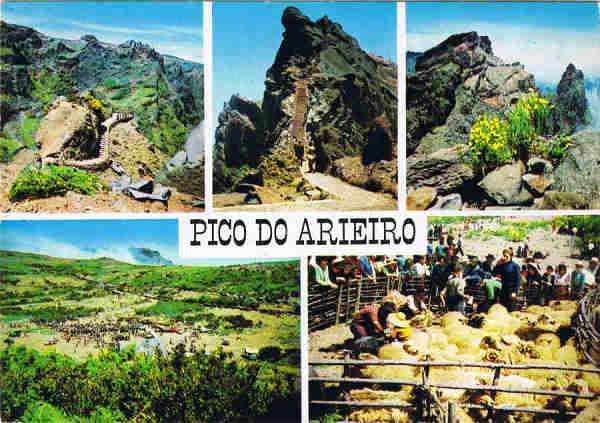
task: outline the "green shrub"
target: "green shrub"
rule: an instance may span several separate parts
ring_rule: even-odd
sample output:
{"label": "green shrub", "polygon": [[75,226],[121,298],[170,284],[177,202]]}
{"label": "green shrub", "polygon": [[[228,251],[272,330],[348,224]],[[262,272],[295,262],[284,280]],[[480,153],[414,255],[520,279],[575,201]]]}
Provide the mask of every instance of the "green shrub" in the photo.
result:
{"label": "green shrub", "polygon": [[[184,351],[176,351],[165,357],[159,353],[151,356],[136,355],[131,351],[101,353],[96,357],[89,356],[84,362],[78,362],[61,354],[40,352],[20,346],[0,350],[0,384],[3,388],[0,404],[2,418],[10,421],[23,420],[33,422],[71,422],[70,418],[77,422],[102,423],[110,421],[136,421],[149,423],[168,422],[194,423],[211,422],[255,421],[266,415],[283,414],[281,421],[288,421],[299,409],[298,375],[291,372],[279,371],[268,363],[233,362],[232,355],[219,351],[208,355],[203,351],[187,356]],[[77,418],[65,416],[82,416]]]}
{"label": "green shrub", "polygon": [[57,97],[63,95],[67,96],[75,92],[74,84],[69,74],[61,69],[57,70],[45,70],[31,75],[31,80],[33,85],[32,96],[38,99],[44,113],[47,113],[49,107]]}
{"label": "green shrub", "polygon": [[512,162],[513,154],[508,138],[508,126],[505,121],[501,121],[496,115],[490,119],[486,114],[478,119],[471,129],[469,144],[469,150],[472,163],[475,168],[485,173],[503,164]]}
{"label": "green shrub", "polygon": [[14,156],[19,150],[23,146],[13,139],[9,137],[4,137],[0,136],[0,162],[7,163],[11,161]]}
{"label": "green shrub", "polygon": [[508,113],[508,134],[511,145],[519,154],[527,153],[531,145],[538,137],[547,134],[546,119],[550,112],[550,108],[549,101],[543,97],[534,93],[520,99],[513,109]]}
{"label": "green shrub", "polygon": [[40,121],[38,118],[30,117],[25,117],[22,124],[21,130],[21,134],[23,145],[30,149],[36,144],[36,134],[39,129],[40,125]]}
{"label": "green shrub", "polygon": [[531,154],[539,155],[556,161],[563,158],[570,143],[567,137],[558,136],[550,139],[545,137],[549,131],[547,119],[551,108],[549,100],[533,92],[532,94],[520,99],[513,109],[509,111],[507,120],[501,120],[496,116],[490,118],[486,115],[480,116],[471,129],[468,147],[468,154],[474,169],[484,174],[504,164],[517,160],[527,161]]}
{"label": "green shrub", "polygon": [[64,195],[66,192],[71,191],[89,195],[93,194],[105,188],[105,184],[99,177],[81,170],[62,166],[47,166],[39,170],[34,168],[27,168],[19,175],[11,187],[8,198],[12,201],[16,201],[28,198],[45,198],[56,195]]}

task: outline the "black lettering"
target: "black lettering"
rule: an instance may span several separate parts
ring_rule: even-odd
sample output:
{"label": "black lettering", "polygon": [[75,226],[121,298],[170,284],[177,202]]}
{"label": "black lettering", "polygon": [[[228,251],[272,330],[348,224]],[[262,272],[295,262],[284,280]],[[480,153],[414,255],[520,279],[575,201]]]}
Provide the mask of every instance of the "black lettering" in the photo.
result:
{"label": "black lettering", "polygon": [[216,223],[219,221],[216,219],[208,219],[208,223],[211,227],[211,238],[208,243],[208,245],[217,245],[218,243],[216,240]]}
{"label": "black lettering", "polygon": [[[256,241],[256,245],[258,246],[262,246],[267,245],[270,243],[272,236],[272,228],[269,221],[266,219],[256,219],[256,223],[258,226],[258,240]],[[262,228],[265,224],[268,229],[268,239],[263,239],[263,235]]]}
{"label": "black lettering", "polygon": [[[219,237],[219,241],[221,245],[229,245],[231,242],[231,220],[227,219],[220,220],[218,233]],[[224,226],[227,227],[228,231],[228,237],[223,239],[222,234],[222,229]]]}
{"label": "black lettering", "polygon": [[354,218],[349,220],[351,224],[352,222],[354,229],[353,234],[353,238],[350,242],[351,245],[360,245],[367,244],[367,237],[363,230],[366,230],[367,220],[366,218]]}
{"label": "black lettering", "polygon": [[[241,246],[245,243],[246,239],[246,227],[244,222],[243,221],[238,219],[235,223],[233,229],[233,234],[234,242],[237,246]],[[242,228],[243,237],[239,238],[237,237],[238,228]]]}
{"label": "black lettering", "polygon": [[[193,226],[193,239],[190,243],[191,246],[197,246],[201,245],[201,243],[197,238],[197,236],[203,235],[206,231],[207,227],[206,226],[206,222],[202,219],[190,219],[190,224],[194,225]],[[199,232],[197,229],[197,225],[202,225],[202,228]]]}
{"label": "black lettering", "polygon": [[[407,244],[413,244],[416,236],[416,226],[412,218],[406,218],[403,224],[402,233],[404,241]],[[412,228],[412,237],[407,237],[406,230],[407,226]]]}
{"label": "black lettering", "polygon": [[349,243],[345,236],[347,234],[345,233],[346,227],[347,222],[348,224],[348,219],[346,218],[342,218],[338,220],[338,223],[340,223],[342,227],[341,226],[341,231],[342,239],[339,240],[339,245],[348,245]]}
{"label": "black lettering", "polygon": [[377,240],[375,235],[376,230],[376,226],[375,223],[379,222],[379,218],[369,218],[368,220],[371,225],[371,239],[369,240],[369,244],[378,244],[379,242],[379,240]]}
{"label": "black lettering", "polygon": [[[280,218],[275,222],[274,231],[273,229],[275,241],[278,245],[284,245],[287,239],[288,230],[287,229],[287,224],[285,220]],[[283,227],[284,233],[283,237],[278,237],[278,228],[281,228],[279,227]]]}
{"label": "black lettering", "polygon": [[[305,218],[303,221],[300,234],[297,241],[296,240],[296,245],[313,245],[316,243],[315,242],[312,238],[309,225],[308,223],[308,219]],[[304,241],[302,239],[304,235],[307,235],[308,239],[308,240]]]}
{"label": "black lettering", "polygon": [[[320,238],[318,242],[317,240],[317,245],[327,245],[327,243],[324,239],[327,234],[329,238],[329,245],[337,245],[337,238],[333,238],[331,232],[333,228],[333,223],[331,219],[325,218],[321,219],[317,219],[317,222],[320,226]],[[327,225],[327,227],[324,226]]]}

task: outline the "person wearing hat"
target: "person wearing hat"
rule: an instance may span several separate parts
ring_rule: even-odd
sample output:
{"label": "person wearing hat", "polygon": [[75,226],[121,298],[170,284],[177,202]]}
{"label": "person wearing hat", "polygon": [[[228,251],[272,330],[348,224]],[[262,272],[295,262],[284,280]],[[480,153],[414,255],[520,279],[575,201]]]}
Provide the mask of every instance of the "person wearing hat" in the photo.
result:
{"label": "person wearing hat", "polygon": [[483,263],[481,265],[482,270],[490,274],[493,274],[493,265],[495,258],[496,257],[492,254],[488,254],[486,257],[486,261]]}
{"label": "person wearing hat", "polygon": [[520,288],[521,278],[520,268],[518,264],[513,261],[513,251],[509,248],[503,249],[503,257],[502,264],[499,269],[501,277],[502,287],[500,298],[502,304],[506,307],[509,312],[516,311],[517,295]]}
{"label": "person wearing hat", "polygon": [[579,261],[574,265],[576,266],[575,270],[571,273],[570,282],[571,282],[570,289],[570,295],[572,298],[577,300],[581,298],[585,292],[586,280],[584,272],[583,273],[584,266],[583,262]]}

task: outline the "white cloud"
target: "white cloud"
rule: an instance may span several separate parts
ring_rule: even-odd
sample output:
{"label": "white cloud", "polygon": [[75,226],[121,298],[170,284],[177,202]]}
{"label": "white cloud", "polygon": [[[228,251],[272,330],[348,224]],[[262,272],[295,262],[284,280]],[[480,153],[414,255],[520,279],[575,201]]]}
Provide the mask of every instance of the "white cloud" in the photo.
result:
{"label": "white cloud", "polygon": [[424,51],[438,44],[453,34],[470,31],[476,31],[481,35],[486,35],[490,37],[494,54],[508,63],[519,61],[525,66],[526,70],[534,74],[536,81],[557,83],[568,64],[572,63],[586,75],[600,76],[600,33],[581,32],[570,30],[559,30],[552,28],[525,26],[510,24],[492,24],[485,22],[473,22],[469,24],[446,25],[437,32],[415,32],[407,34],[407,46],[410,51]]}
{"label": "white cloud", "polygon": [[20,234],[12,233],[5,233],[3,238],[0,242],[0,249],[40,254],[61,258],[82,259],[87,259],[103,257],[109,257],[121,261],[129,263],[137,263],[129,250],[132,247],[142,247],[154,250],[159,251],[162,256],[176,263],[180,263],[177,246],[169,246],[157,244],[151,241],[147,242],[137,241],[131,244],[116,244],[108,246],[100,246],[92,248],[77,245],[67,242],[49,238],[34,238]]}

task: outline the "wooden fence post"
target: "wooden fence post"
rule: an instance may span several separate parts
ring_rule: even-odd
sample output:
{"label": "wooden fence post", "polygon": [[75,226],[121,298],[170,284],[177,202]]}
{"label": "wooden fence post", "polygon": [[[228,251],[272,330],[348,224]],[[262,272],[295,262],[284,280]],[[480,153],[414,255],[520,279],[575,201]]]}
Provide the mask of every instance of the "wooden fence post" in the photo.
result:
{"label": "wooden fence post", "polygon": [[337,306],[336,317],[335,322],[336,320],[336,325],[340,323],[341,306],[343,289],[343,285],[341,283],[338,288],[339,290]]}
{"label": "wooden fence post", "polygon": [[362,277],[359,279],[358,286],[358,290],[356,303],[355,308],[355,313],[359,311],[360,309],[360,303],[362,287],[363,278]]}
{"label": "wooden fence post", "polygon": [[456,404],[454,401],[450,401],[448,404],[448,423],[456,423]]}

